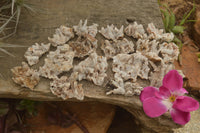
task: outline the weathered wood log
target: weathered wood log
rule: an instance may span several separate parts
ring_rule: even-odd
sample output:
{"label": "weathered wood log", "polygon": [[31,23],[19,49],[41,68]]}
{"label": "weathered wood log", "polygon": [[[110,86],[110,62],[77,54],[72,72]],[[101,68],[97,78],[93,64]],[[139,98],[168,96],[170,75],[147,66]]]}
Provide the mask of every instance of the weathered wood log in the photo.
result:
{"label": "weathered wood log", "polygon": [[[118,26],[125,25],[127,21],[137,21],[145,26],[152,21],[158,28],[163,28],[163,25],[161,16],[157,2],[157,0],[128,0],[124,1],[118,0],[86,0],[82,1],[76,0],[56,0],[58,1],[50,0],[30,0],[31,3],[36,4],[40,8],[44,8],[43,12],[33,16],[25,11],[23,11],[20,19],[20,23],[17,34],[11,38],[7,40],[8,43],[24,45],[28,47],[32,45],[36,42],[47,42],[47,37],[52,35],[56,27],[60,26],[61,24],[65,24],[67,18],[67,23],[71,26],[77,24],[80,19],[88,19],[89,24],[94,23],[98,23],[100,27],[109,24],[114,24]],[[84,101],[98,101],[116,105],[120,106],[126,109],[133,114],[135,118],[145,131],[166,132],[170,131],[174,128],[180,127],[179,125],[175,124],[167,114],[158,118],[153,119],[146,116],[142,108],[142,104],[140,101],[138,96],[127,97],[114,95],[108,96],[105,94],[106,90],[102,87],[96,86],[89,82],[83,80],[83,84],[85,95]],[[0,78],[0,98],[22,98],[43,101],[61,101],[62,99],[58,98],[52,94],[49,88],[49,80],[42,79],[37,87],[32,91],[28,89],[20,87],[13,82],[11,78],[12,76],[10,69],[16,66],[21,65],[21,62],[25,60],[23,55],[27,48],[11,48],[6,49],[17,57],[7,57],[0,58],[0,63],[1,67],[0,72],[2,76]],[[44,62],[39,62],[38,66],[33,66],[36,68]],[[76,100],[74,99],[68,99],[71,100]]]}

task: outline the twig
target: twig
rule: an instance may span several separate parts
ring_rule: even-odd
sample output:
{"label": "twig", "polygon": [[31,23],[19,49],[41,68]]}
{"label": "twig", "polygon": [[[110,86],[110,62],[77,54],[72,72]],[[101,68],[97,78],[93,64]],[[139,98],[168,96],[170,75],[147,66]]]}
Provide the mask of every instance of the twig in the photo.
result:
{"label": "twig", "polygon": [[[73,114],[72,116],[69,112],[65,111],[61,110],[63,111],[59,110],[65,115],[77,125],[83,132],[84,133],[89,133],[88,129],[77,119],[79,118],[76,118]],[[54,108],[59,108],[57,106],[50,103],[47,104]]]}
{"label": "twig", "polygon": [[[188,4],[193,6],[193,3],[188,1],[186,1],[187,3]],[[200,7],[200,5],[197,4],[194,6],[199,7]]]}
{"label": "twig", "polygon": [[0,48],[0,51],[6,53],[4,54],[11,55],[9,56],[15,57],[15,56],[7,51],[7,50]]}
{"label": "twig", "polygon": [[[9,17],[10,19],[10,16],[2,14],[0,14],[0,17],[3,17],[8,19]],[[13,19],[16,19],[14,16]]]}
{"label": "twig", "polygon": [[16,12],[6,21],[7,22],[3,24],[0,28],[0,34],[3,30],[12,19],[15,15],[17,12]]}

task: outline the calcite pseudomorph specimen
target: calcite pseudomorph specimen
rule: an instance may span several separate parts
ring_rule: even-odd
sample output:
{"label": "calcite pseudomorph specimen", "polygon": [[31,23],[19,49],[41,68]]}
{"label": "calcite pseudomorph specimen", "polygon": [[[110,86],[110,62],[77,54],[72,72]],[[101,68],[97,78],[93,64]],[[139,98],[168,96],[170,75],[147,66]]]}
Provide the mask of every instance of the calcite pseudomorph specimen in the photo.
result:
{"label": "calcite pseudomorph specimen", "polygon": [[56,50],[54,51],[49,52],[46,59],[45,58],[45,62],[44,66],[40,67],[39,72],[41,76],[51,79],[55,78],[60,74],[63,72],[67,72],[68,71],[73,67],[72,63],[73,63],[74,54],[75,54],[72,50],[72,48],[67,44],[66,44],[62,46],[58,46]]}
{"label": "calcite pseudomorph specimen", "polygon": [[55,34],[54,33],[53,38],[48,37],[48,39],[52,44],[52,45],[56,47],[57,46],[62,45],[64,44],[72,38],[74,37],[74,34],[73,29],[62,25],[60,27],[56,29]]}
{"label": "calcite pseudomorph specimen", "polygon": [[69,98],[75,98],[79,100],[83,100],[84,98],[84,91],[82,87],[82,84],[78,84],[78,82],[72,78],[68,78],[67,76],[62,76],[61,78],[57,78],[57,77],[53,79],[54,80],[50,82],[50,89],[53,94],[59,97],[60,97],[65,100]]}
{"label": "calcite pseudomorph specimen", "polygon": [[140,39],[139,38],[143,39],[147,38],[147,34],[146,34],[144,29],[143,26],[144,25],[138,24],[137,23],[137,22],[132,23],[134,24],[129,24],[125,29],[124,31],[126,35],[127,34],[128,36],[132,36],[134,38]]}
{"label": "calcite pseudomorph specimen", "polygon": [[129,53],[133,53],[134,51],[134,45],[132,41],[129,41],[125,38],[122,39],[124,40],[111,41],[107,40],[106,39],[104,43],[102,43],[101,48],[104,52],[105,56],[109,59],[118,54],[127,53],[127,54]]}
{"label": "calcite pseudomorph specimen", "polygon": [[84,25],[82,20],[81,19],[78,25],[77,26],[73,26],[73,28],[76,33],[79,37],[87,35],[89,35],[93,37],[95,37],[98,31],[97,29],[98,25],[99,24],[94,24],[90,26],[87,26],[87,18],[84,23]]}
{"label": "calcite pseudomorph specimen", "polygon": [[69,42],[69,44],[73,49],[73,50],[75,53],[75,57],[82,58],[88,55],[93,52],[95,52],[98,45],[97,44],[97,39],[95,37],[98,31],[97,29],[98,25],[96,24],[90,25],[92,26],[87,26],[87,20],[85,20],[84,25],[81,19],[79,23],[77,26],[73,26],[73,28],[76,33],[77,36],[78,34],[78,39],[77,37],[76,41]]}
{"label": "calcite pseudomorph specimen", "polygon": [[164,33],[164,30],[162,29],[158,29],[153,25],[155,24],[152,23],[148,24],[147,31],[149,34],[148,38],[151,39],[160,40],[168,42],[171,42],[174,38],[174,34],[172,33]]}
{"label": "calcite pseudomorph specimen", "polygon": [[[143,79],[148,79],[148,74],[150,70],[149,66],[148,65],[148,59],[139,52],[132,54],[119,54],[113,57],[113,64],[112,69],[114,73],[114,79],[112,80],[112,84],[117,88],[106,93],[109,94],[113,94],[111,93],[117,94],[128,95],[126,96],[134,95],[135,91],[134,89],[140,88],[139,90],[141,90],[141,88],[136,82],[138,76]],[[135,86],[135,88],[133,87],[131,91],[130,87],[132,86]],[[129,84],[128,87],[130,89],[127,89],[127,84]],[[139,94],[139,93],[137,89],[137,94]],[[128,81],[129,80],[131,81]]]}
{"label": "calcite pseudomorph specimen", "polygon": [[[56,31],[52,38],[48,38],[52,46],[56,47],[56,51],[50,51],[44,61],[44,65],[39,68],[39,72],[28,67],[39,62],[39,58],[50,49],[50,44],[36,44],[28,48],[25,54],[25,57],[28,62],[28,64],[22,62],[22,66],[16,67],[12,69],[14,82],[21,85],[22,87],[26,87],[32,89],[38,84],[40,76],[50,79],[50,89],[53,94],[63,99],[74,98],[80,100],[84,100],[84,90],[79,82],[84,79],[90,81],[99,86],[104,86],[106,83],[112,85],[112,88],[106,92],[107,95],[116,94],[127,96],[139,95],[143,87],[140,83],[144,81],[152,86],[159,87],[165,74],[170,70],[173,69],[173,61],[176,60],[179,54],[179,49],[172,41],[174,37],[173,33],[164,33],[164,30],[156,28],[153,23],[148,24],[146,31],[142,25],[135,22],[130,24],[124,29],[123,25],[119,30],[112,24],[107,26],[106,28],[101,27],[100,34],[107,38],[103,42],[100,47],[98,45],[98,40],[95,38],[98,33],[98,24],[93,24],[87,27],[87,20],[84,21],[80,20],[79,24],[74,26],[72,28],[61,25]],[[113,74],[107,75],[108,66],[111,65]],[[124,33],[131,37],[128,39],[124,37]],[[99,55],[102,53],[97,49],[100,48],[105,56]],[[67,77],[65,74],[71,75]],[[134,41],[129,39],[134,38]],[[104,81],[106,77],[107,82]],[[73,41],[71,39],[75,37]],[[136,41],[136,43],[132,42]]]}
{"label": "calcite pseudomorph specimen", "polygon": [[116,40],[124,37],[124,31],[123,33],[124,26],[120,26],[122,27],[119,29],[118,29],[112,24],[113,25],[107,25],[107,26],[105,29],[103,26],[99,32],[107,39],[110,39],[114,41]]}
{"label": "calcite pseudomorph specimen", "polygon": [[87,58],[83,61],[82,61],[76,66],[74,68],[73,72],[77,72],[78,74],[77,78],[79,81],[83,79],[86,79],[93,82],[94,84],[102,86],[101,85],[103,84],[104,80],[104,79],[107,75],[106,73],[108,66],[106,57],[96,55],[98,54],[94,52],[95,53],[90,54],[88,58]]}
{"label": "calcite pseudomorph specimen", "polygon": [[86,56],[95,51],[96,51],[97,45],[97,39],[88,34],[87,36],[86,34],[86,36],[82,38],[83,37],[79,37],[76,41],[69,42],[69,44],[72,48],[75,53],[75,57],[82,58]]}
{"label": "calcite pseudomorph specimen", "polygon": [[49,51],[50,45],[50,43],[47,44],[41,43],[41,45],[37,43],[34,44],[36,45],[33,45],[27,49],[27,52],[26,50],[24,57],[25,55],[26,60],[27,60],[29,65],[31,66],[37,64],[39,62],[39,58],[48,51]]}
{"label": "calcite pseudomorph specimen", "polygon": [[15,67],[12,69],[11,70],[13,74],[13,78],[12,78],[14,82],[22,86],[23,87],[29,88],[29,89],[33,90],[35,86],[39,83],[40,79],[39,74],[37,71],[30,68],[27,63],[23,62],[22,61],[22,66],[19,66]]}

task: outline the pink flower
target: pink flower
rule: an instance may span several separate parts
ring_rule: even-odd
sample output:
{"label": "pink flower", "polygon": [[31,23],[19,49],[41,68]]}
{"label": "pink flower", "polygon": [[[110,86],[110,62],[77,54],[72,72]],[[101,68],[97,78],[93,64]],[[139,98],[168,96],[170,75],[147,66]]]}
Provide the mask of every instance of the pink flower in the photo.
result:
{"label": "pink flower", "polygon": [[144,112],[150,117],[158,117],[160,116],[169,110],[169,111],[174,122],[183,125],[190,121],[190,112],[198,109],[199,107],[199,102],[194,99],[190,97],[186,96],[184,96],[185,93],[189,93],[183,87],[182,89],[183,81],[183,80],[176,70],[170,70],[165,76],[163,80],[163,84],[159,89],[154,87],[145,87],[142,92],[140,96],[140,100],[142,101],[143,105]]}

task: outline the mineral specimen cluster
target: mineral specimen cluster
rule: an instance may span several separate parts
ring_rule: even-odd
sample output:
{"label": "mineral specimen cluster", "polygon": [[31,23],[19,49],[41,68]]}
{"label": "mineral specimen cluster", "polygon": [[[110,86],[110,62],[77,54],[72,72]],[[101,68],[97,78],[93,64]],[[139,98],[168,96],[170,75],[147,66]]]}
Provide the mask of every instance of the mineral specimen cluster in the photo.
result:
{"label": "mineral specimen cluster", "polygon": [[[152,86],[161,86],[161,80],[167,72],[173,68],[173,61],[177,59],[179,54],[179,49],[172,41],[174,37],[173,33],[166,33],[161,29],[156,29],[153,23],[148,24],[146,31],[142,25],[135,22],[130,24],[124,29],[123,24],[120,29],[119,29],[113,25],[109,25],[105,28],[102,27],[99,32],[105,39],[99,46],[96,37],[98,33],[98,24],[93,24],[87,27],[87,20],[84,21],[80,20],[79,24],[71,28],[63,25],[56,29],[55,33],[52,38],[48,38],[49,44],[37,43],[28,48],[24,55],[27,63],[23,62],[21,66],[14,67],[12,70],[14,82],[22,86],[32,90],[39,82],[41,76],[50,80],[50,89],[53,94],[63,99],[74,98],[81,100],[84,100],[84,90],[80,81],[85,80],[91,81],[94,85],[102,86],[105,90],[106,95],[117,94],[128,96],[139,95],[144,86],[141,86],[138,80],[142,80],[149,83]],[[44,65],[37,70],[35,70],[29,67],[39,63],[39,58],[47,52],[49,52],[44,60]],[[107,84],[112,86],[111,90],[107,91],[106,86],[103,87],[106,76],[108,80]],[[107,70],[111,65],[113,74],[108,74]],[[104,54],[102,55],[97,54],[98,48],[102,50]],[[57,48],[55,51],[50,51],[50,45]],[[125,34],[130,37],[125,39]],[[111,64],[107,63],[110,59]],[[74,61],[79,63],[74,63]]]}

